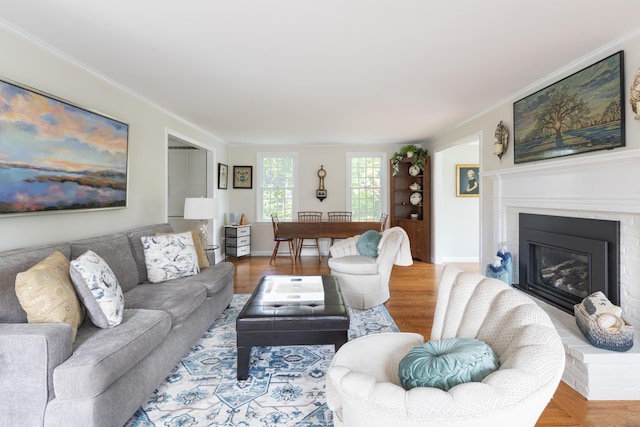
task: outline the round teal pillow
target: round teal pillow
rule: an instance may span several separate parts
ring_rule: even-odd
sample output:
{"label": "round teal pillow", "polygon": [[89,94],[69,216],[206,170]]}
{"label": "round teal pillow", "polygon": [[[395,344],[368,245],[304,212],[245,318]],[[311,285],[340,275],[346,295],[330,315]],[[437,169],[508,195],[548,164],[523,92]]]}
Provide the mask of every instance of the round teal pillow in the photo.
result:
{"label": "round teal pillow", "polygon": [[499,361],[491,347],[482,341],[476,339],[458,338],[451,338],[443,340],[431,341],[414,348],[399,362],[399,375],[402,386],[407,390],[416,387],[433,387],[447,391],[456,385],[467,382],[480,382],[488,375],[498,369]]}
{"label": "round teal pillow", "polygon": [[381,239],[382,235],[380,232],[373,230],[367,230],[359,237],[356,243],[356,246],[360,255],[375,258],[378,254],[378,245]]}

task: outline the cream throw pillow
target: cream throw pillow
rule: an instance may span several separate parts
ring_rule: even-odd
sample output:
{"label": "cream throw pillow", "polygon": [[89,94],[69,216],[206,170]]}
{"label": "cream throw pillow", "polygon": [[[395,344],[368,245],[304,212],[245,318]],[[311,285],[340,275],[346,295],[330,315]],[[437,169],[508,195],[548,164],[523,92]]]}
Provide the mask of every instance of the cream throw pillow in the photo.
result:
{"label": "cream throw pillow", "polygon": [[78,299],[69,274],[69,261],[61,252],[57,251],[26,271],[17,274],[15,284],[16,294],[21,305],[27,314],[28,323],[68,323],[72,328],[72,340],[75,341],[78,329],[84,318],[84,311]]}
{"label": "cream throw pillow", "polygon": [[[204,246],[200,237],[199,231],[195,230],[191,230],[192,238],[195,248],[197,255],[199,268],[202,269],[210,266],[209,260],[206,253]],[[179,233],[156,233],[156,236],[166,235],[173,234],[181,234]]]}

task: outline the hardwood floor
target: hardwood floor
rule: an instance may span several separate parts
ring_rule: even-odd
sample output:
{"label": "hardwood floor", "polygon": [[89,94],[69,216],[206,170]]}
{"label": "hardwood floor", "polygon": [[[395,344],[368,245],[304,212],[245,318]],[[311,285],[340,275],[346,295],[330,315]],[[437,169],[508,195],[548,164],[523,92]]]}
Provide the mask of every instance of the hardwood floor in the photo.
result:
{"label": "hardwood floor", "polygon": [[[401,331],[420,333],[428,339],[431,330],[433,311],[435,306],[437,286],[443,266],[415,261],[412,267],[394,267],[390,281],[391,298],[385,305]],[[554,396],[536,425],[540,427],[579,427],[583,426],[594,427],[614,426],[619,427],[633,427],[640,426],[640,401],[588,401],[562,381]],[[263,275],[270,274],[305,274],[310,275],[330,273],[326,257],[319,263],[317,257],[305,257],[293,267],[289,258],[279,256],[273,265],[269,265],[269,257],[247,257],[239,260],[229,259],[236,266],[235,293],[250,293]],[[456,264],[461,268],[468,271],[478,271],[478,264]]]}

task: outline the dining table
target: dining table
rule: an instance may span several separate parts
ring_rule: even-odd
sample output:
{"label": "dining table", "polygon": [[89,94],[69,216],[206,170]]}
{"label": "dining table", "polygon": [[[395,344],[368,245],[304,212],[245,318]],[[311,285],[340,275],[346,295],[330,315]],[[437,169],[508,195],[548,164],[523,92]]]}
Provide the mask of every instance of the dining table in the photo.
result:
{"label": "dining table", "polygon": [[[301,253],[301,243],[303,239],[316,239],[320,238],[339,239],[345,239],[353,236],[362,234],[369,230],[382,231],[382,224],[378,221],[292,221],[288,222],[278,222],[278,238],[290,238],[294,240],[295,252],[294,260],[299,258]],[[322,256],[318,248],[318,256],[321,261]]]}
{"label": "dining table", "polygon": [[343,239],[362,234],[366,231],[371,230],[382,231],[380,221],[324,221],[310,222],[292,221],[290,222],[279,222],[278,227],[278,237],[283,238],[303,239],[320,238],[326,238]]}

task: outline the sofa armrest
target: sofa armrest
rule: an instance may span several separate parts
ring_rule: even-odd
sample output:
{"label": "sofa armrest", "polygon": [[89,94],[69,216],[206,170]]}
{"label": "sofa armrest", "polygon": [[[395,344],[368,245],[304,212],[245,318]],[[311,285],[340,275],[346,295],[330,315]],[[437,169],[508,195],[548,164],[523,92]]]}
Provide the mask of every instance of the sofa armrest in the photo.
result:
{"label": "sofa armrest", "polygon": [[54,397],[53,386],[53,370],[72,355],[72,333],[71,326],[65,323],[1,323],[0,328],[0,384],[11,385],[7,387],[0,387],[0,411],[5,425],[42,425],[46,403]]}

